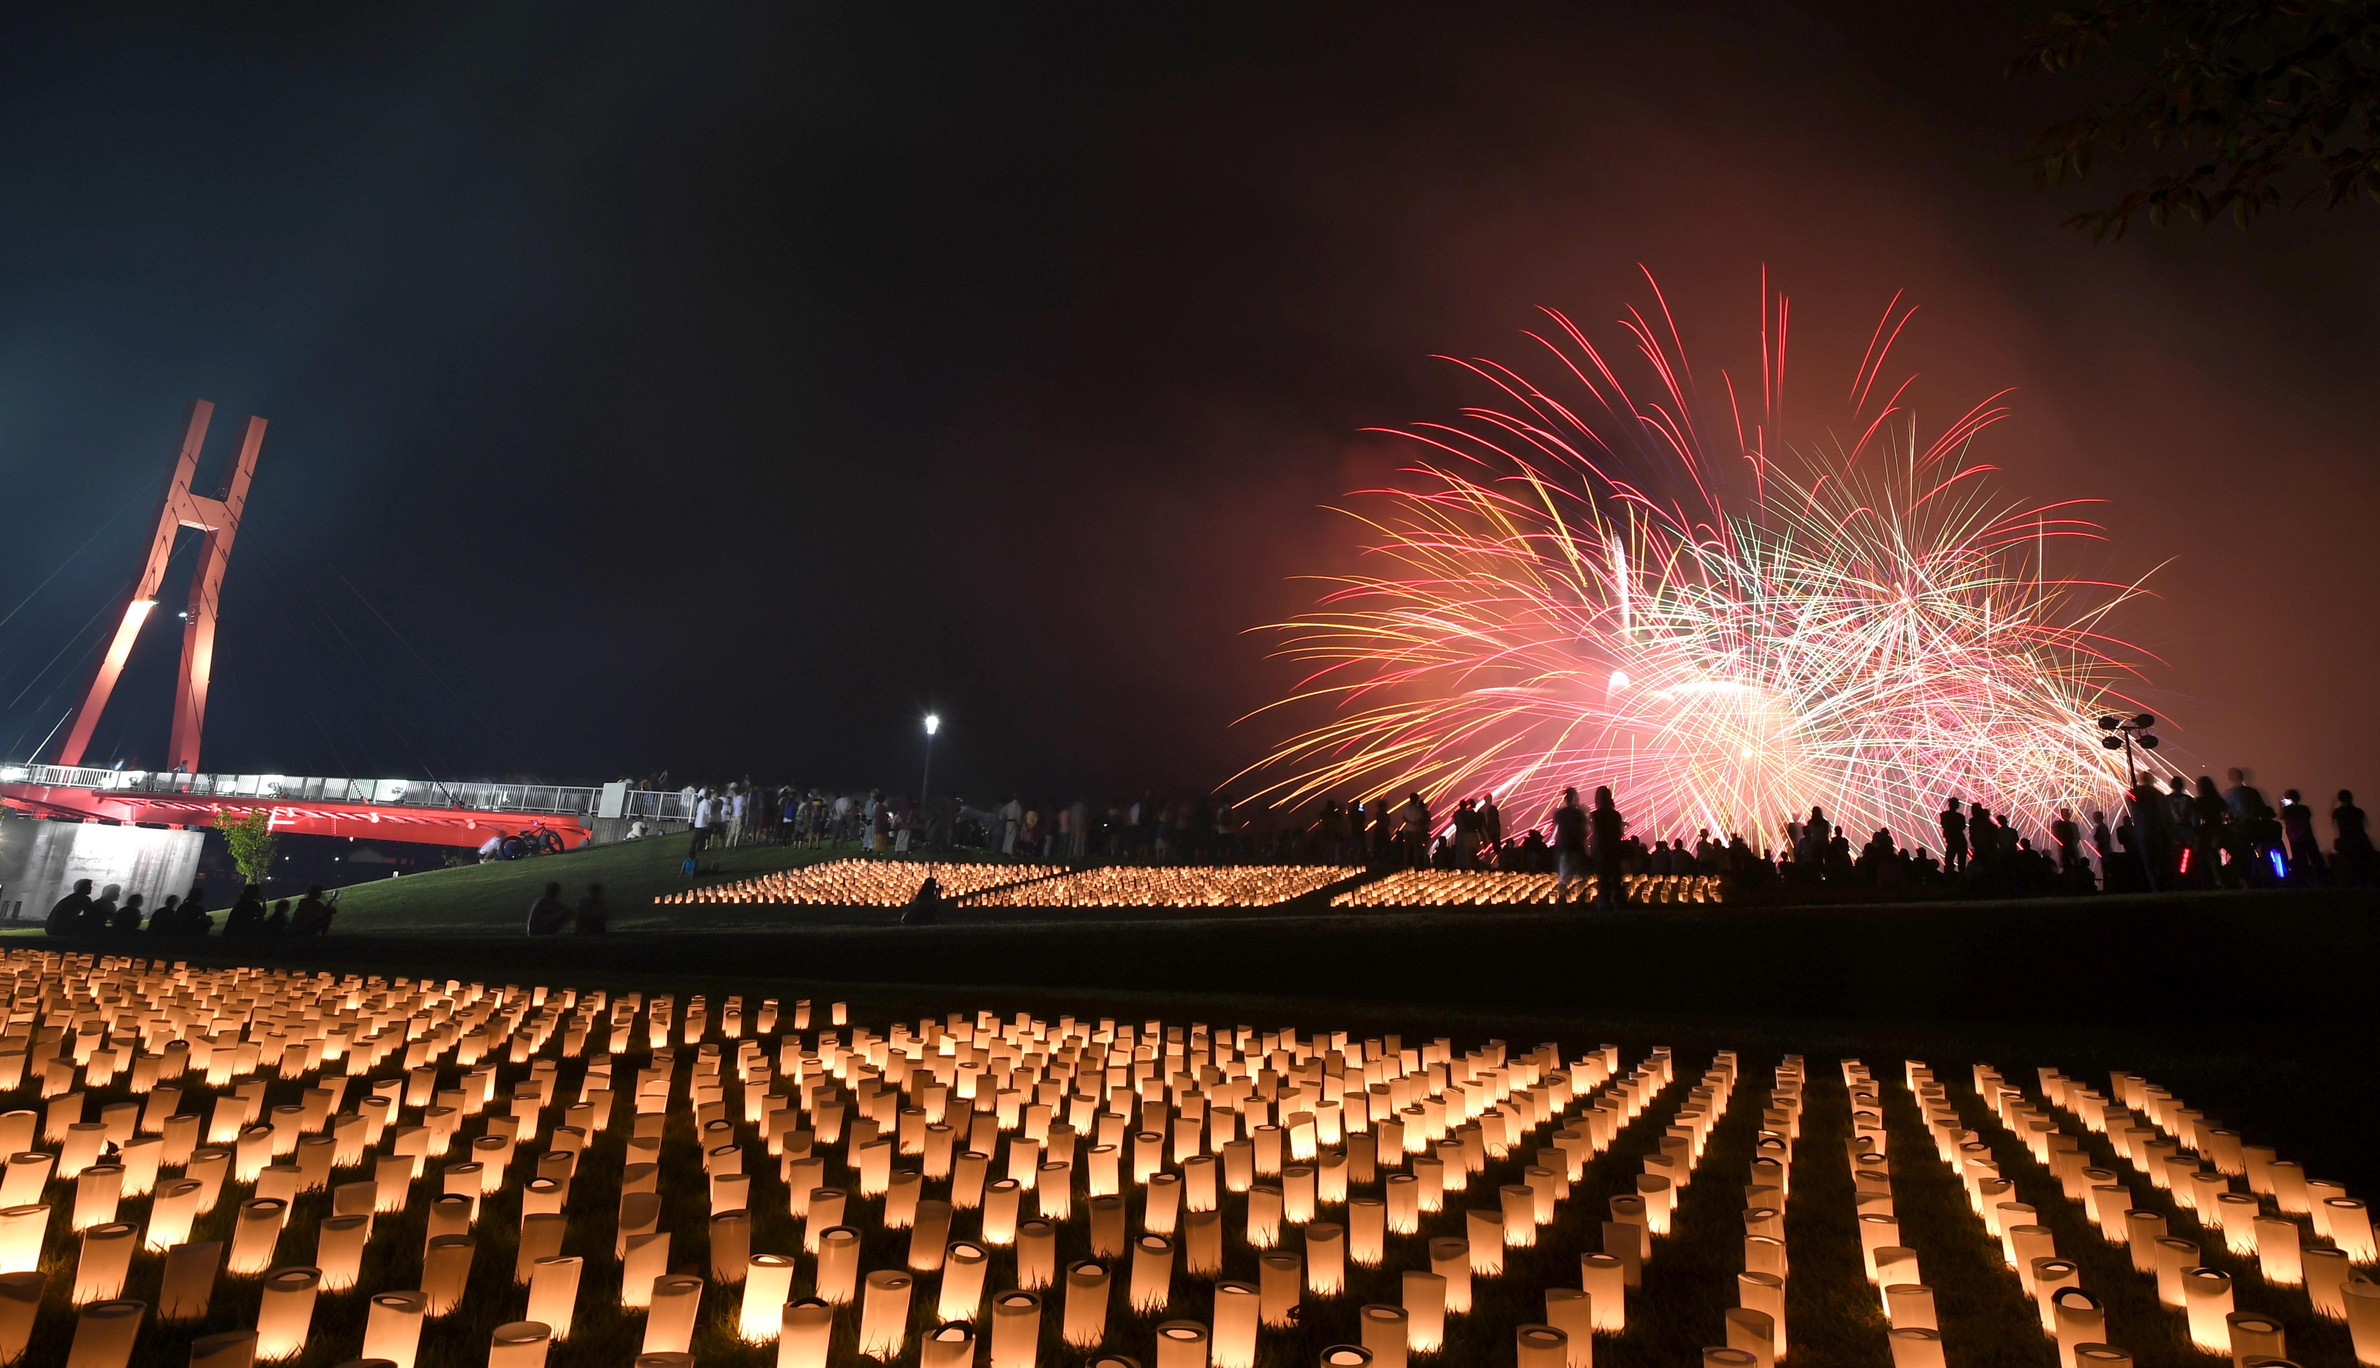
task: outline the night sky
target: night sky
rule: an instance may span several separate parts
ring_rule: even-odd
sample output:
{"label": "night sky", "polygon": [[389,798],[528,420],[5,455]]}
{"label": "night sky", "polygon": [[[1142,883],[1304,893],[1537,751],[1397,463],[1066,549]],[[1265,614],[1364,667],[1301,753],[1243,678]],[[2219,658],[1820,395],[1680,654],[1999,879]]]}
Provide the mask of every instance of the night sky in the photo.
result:
{"label": "night sky", "polygon": [[[0,17],[0,589],[0,655],[0,751],[25,755],[70,706],[126,586],[190,400],[213,398],[218,463],[252,411],[272,422],[228,587],[206,767],[254,772],[608,779],[630,772],[913,787],[922,711],[941,710],[935,788],[1101,793],[1210,788],[1279,739],[1273,723],[1231,724],[1295,678],[1247,628],[1294,612],[1359,539],[1325,504],[1390,472],[1394,451],[1361,428],[1444,417],[1480,392],[1432,352],[1523,357],[1536,305],[1565,308],[1616,348],[1612,319],[1658,274],[1702,369],[1750,370],[1762,265],[1794,302],[1796,384],[1834,392],[1896,289],[1922,306],[1900,350],[1933,427],[2006,385],[2017,409],[1981,449],[2027,497],[2110,497],[2099,571],[2158,574],[2123,632],[2153,650],[2169,741],[2209,768],[2248,764],[2268,790],[2380,786],[2380,731],[2371,718],[2372,362],[2380,346],[2380,218],[2366,210],[2147,232],[2098,248],[2058,222],[2091,197],[2033,192],[2019,166],[2027,132],[2080,102],[2088,85],[2000,78],[2032,8],[1872,4],[1103,7],[573,4],[278,6],[268,19],[94,5]],[[94,744],[94,760],[162,754],[175,639],[162,613]]]}

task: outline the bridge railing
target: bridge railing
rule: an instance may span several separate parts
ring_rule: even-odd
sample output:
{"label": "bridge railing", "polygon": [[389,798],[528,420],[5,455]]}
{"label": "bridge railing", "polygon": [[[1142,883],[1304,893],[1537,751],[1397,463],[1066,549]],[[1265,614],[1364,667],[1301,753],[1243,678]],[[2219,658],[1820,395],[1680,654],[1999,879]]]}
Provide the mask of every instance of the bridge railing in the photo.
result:
{"label": "bridge railing", "polygon": [[[577,786],[248,774],[150,772],[26,763],[0,764],[0,782],[137,794],[273,800],[284,802],[330,802],[588,816],[595,814],[600,789]],[[647,817],[673,817],[681,795],[631,793],[629,799],[652,799]]]}

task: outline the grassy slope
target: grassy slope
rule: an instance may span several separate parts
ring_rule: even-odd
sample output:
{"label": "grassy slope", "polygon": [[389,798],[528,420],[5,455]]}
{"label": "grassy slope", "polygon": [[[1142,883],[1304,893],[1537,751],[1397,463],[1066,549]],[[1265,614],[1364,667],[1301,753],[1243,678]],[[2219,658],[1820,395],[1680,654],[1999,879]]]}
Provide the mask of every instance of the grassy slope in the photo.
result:
{"label": "grassy slope", "polygon": [[[674,835],[528,859],[436,871],[350,887],[342,892],[336,926],[340,933],[463,934],[518,934],[528,909],[549,881],[562,883],[565,898],[575,903],[589,884],[602,884],[617,929],[631,929],[649,914],[653,897],[688,886],[680,871],[688,839]],[[772,845],[705,852],[700,882],[739,878],[849,853],[848,849],[796,850]]]}

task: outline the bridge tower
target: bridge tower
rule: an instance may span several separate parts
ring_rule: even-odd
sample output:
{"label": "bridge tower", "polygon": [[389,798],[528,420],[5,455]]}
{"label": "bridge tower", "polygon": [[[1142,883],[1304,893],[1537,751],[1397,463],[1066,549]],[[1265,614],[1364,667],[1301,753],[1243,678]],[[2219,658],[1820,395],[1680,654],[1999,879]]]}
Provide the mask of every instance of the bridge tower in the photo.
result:
{"label": "bridge tower", "polygon": [[267,421],[251,415],[236,461],[219,496],[209,498],[190,489],[214,406],[208,400],[195,401],[180,450],[167,485],[142,574],[58,755],[60,765],[79,766],[140,629],[154,608],[176,536],[182,527],[201,531],[203,541],[188,600],[167,765],[196,774],[212,663],[220,590],[244,510]]}

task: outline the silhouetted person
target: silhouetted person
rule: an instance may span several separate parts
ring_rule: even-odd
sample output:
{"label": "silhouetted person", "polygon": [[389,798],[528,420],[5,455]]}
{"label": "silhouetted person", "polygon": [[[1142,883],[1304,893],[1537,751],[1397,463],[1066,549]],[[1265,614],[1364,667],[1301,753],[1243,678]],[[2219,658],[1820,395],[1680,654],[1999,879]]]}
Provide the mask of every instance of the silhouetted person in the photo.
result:
{"label": "silhouetted person", "polygon": [[2291,878],[2297,882],[2318,884],[2327,881],[2327,871],[2314,823],[2314,812],[2295,788],[2285,791],[2279,817],[2287,850],[2287,863]]}
{"label": "silhouetted person", "polygon": [[1946,873],[1959,873],[1966,869],[1969,857],[1968,820],[1961,808],[1961,799],[1952,795],[1938,817],[1943,844],[1943,868]]}
{"label": "silhouetted person", "polygon": [[937,919],[944,905],[944,898],[941,886],[935,878],[927,876],[899,918],[899,924],[915,926],[930,925]]}
{"label": "silhouetted person", "polygon": [[291,934],[302,936],[326,936],[336,909],[323,895],[324,891],[320,885],[312,885],[297,905],[290,924]]}
{"label": "silhouetted person", "polygon": [[2365,814],[2354,802],[2352,792],[2342,788],[2337,795],[2337,805],[2331,814],[2336,834],[2334,851],[2350,883],[2359,887],[2368,886],[2372,879],[2372,861],[2373,849]]}
{"label": "silhouetted person", "polygon": [[1626,838],[1626,821],[1617,808],[1609,786],[1600,786],[1595,790],[1594,807],[1589,815],[1596,867],[1596,902],[1614,909],[1624,906],[1627,900],[1622,863],[1622,845]]}
{"label": "silhouetted person", "polygon": [[277,936],[287,933],[290,922],[290,902],[285,898],[274,903],[269,914],[257,928],[257,934]]}
{"label": "silhouetted person", "polygon": [[80,929],[80,923],[94,903],[91,896],[92,880],[83,879],[75,882],[69,894],[57,902],[52,908],[45,926],[45,934],[52,936],[74,934]]}
{"label": "silhouetted person", "polygon": [[2058,861],[2061,872],[2071,876],[2082,864],[2081,843],[2081,829],[2070,808],[2061,806],[2058,810],[2057,817],[2051,825],[2051,835],[2058,848]]}
{"label": "silhouetted person", "polygon": [[136,892],[128,895],[123,904],[116,911],[108,929],[113,932],[136,933],[142,929],[142,907],[145,900],[144,895]]}
{"label": "silhouetted person", "polygon": [[2229,808],[2211,776],[2202,775],[2196,782],[2196,792],[2193,802],[2193,873],[2203,886],[2212,887],[2219,881],[2227,885],[2236,884],[2239,878],[2239,868],[2223,868],[2223,853],[2228,844]]}
{"label": "silhouetted person", "polygon": [[160,906],[150,917],[146,928],[149,934],[172,934],[177,928],[181,913],[180,900],[177,895],[168,895]]}
{"label": "silhouetted person", "polygon": [[547,936],[561,933],[569,925],[571,910],[561,897],[561,886],[557,881],[546,884],[545,893],[532,904],[527,917],[526,932],[529,936]]}
{"label": "silhouetted person", "polygon": [[109,931],[113,923],[122,887],[117,884],[108,884],[80,918],[76,930],[89,934],[103,934]]}
{"label": "silhouetted person", "polygon": [[1559,903],[1574,879],[1584,885],[1588,875],[1588,814],[1581,805],[1575,787],[1565,787],[1560,805],[1552,813],[1554,836],[1553,847],[1557,872],[1554,901]]}
{"label": "silhouetted person", "polygon": [[2092,822],[2090,839],[2099,859],[2102,883],[2106,883],[2107,871],[2114,852],[2114,847],[2105,815],[2102,811],[2094,810],[2091,815]]}
{"label": "silhouetted person", "polygon": [[576,909],[575,929],[578,934],[603,934],[608,932],[610,910],[602,897],[602,884],[591,884]]}
{"label": "silhouetted person", "polygon": [[204,906],[204,890],[199,888],[194,888],[178,909],[175,927],[176,934],[204,937],[213,929],[213,919]]}
{"label": "silhouetted person", "polygon": [[266,906],[257,885],[244,885],[241,895],[226,915],[223,932],[226,937],[243,936],[258,933],[266,916]]}

